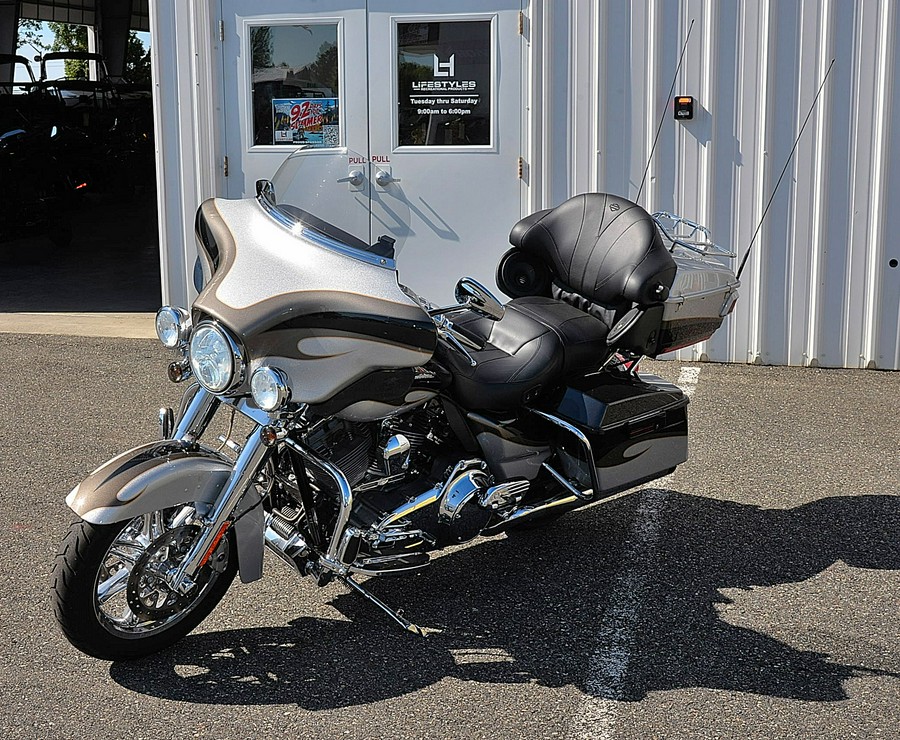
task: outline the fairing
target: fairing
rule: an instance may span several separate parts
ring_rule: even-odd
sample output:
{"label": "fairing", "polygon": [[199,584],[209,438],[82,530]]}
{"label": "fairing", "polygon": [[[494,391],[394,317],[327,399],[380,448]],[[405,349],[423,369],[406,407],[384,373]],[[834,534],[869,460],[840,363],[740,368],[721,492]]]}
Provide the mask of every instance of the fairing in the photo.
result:
{"label": "fairing", "polygon": [[[436,344],[435,326],[423,308],[400,287],[392,260],[357,250],[302,223],[288,224],[276,218],[260,199],[229,200],[213,199],[202,204],[197,220],[198,241],[206,284],[194,304],[194,322],[210,317],[222,323],[242,344],[249,362],[246,378],[260,365],[275,365],[289,375],[293,401],[312,404],[324,403],[358,381],[384,370],[406,370],[429,362]],[[357,410],[355,416],[386,416],[379,383],[374,382],[371,400],[380,404],[366,412]],[[396,391],[387,406],[396,405]],[[247,391],[246,383],[237,392]]]}

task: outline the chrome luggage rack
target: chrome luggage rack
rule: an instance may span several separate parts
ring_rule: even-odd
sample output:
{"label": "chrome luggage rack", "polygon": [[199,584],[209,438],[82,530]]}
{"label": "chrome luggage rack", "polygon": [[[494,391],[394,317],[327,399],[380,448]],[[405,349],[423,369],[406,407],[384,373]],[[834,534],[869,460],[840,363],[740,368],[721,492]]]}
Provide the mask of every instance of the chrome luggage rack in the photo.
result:
{"label": "chrome luggage rack", "polygon": [[663,211],[651,214],[661,233],[671,244],[670,251],[679,246],[702,255],[709,256],[736,257],[735,253],[713,242],[708,228],[685,218]]}

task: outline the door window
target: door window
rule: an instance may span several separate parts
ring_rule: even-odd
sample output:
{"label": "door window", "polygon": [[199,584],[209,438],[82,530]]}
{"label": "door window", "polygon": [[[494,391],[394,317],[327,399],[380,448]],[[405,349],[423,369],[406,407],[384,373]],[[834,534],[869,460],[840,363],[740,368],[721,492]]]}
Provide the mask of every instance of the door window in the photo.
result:
{"label": "door window", "polygon": [[341,146],[338,25],[333,23],[314,23],[299,25],[262,25],[250,27],[249,42],[250,47],[253,131],[253,146],[303,145],[318,148],[333,148]]}
{"label": "door window", "polygon": [[398,145],[433,147],[491,145],[492,141],[492,22],[488,20],[397,23],[398,75]]}

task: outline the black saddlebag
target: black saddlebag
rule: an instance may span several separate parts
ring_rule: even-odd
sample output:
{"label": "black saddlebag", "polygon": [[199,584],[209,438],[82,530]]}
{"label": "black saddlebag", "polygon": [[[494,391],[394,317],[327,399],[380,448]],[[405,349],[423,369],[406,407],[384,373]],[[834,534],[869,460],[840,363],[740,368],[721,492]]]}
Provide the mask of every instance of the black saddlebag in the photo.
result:
{"label": "black saddlebag", "polygon": [[[551,404],[543,404],[539,410],[563,422],[556,425],[555,436],[563,476],[578,482],[582,489],[592,488],[596,479],[601,498],[665,475],[687,460],[687,398],[678,387],[654,375],[642,374],[637,378],[605,372],[571,383]],[[586,447],[576,434],[564,426],[572,425],[586,438],[590,446],[594,477],[588,467]]]}

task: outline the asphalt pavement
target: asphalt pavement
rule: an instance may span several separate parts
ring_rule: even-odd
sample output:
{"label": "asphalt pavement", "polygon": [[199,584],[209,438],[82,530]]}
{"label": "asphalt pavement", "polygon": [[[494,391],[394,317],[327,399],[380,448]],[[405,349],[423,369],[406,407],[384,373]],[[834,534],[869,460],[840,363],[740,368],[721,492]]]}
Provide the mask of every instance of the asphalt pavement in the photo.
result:
{"label": "asphalt pavement", "polygon": [[155,438],[157,408],[177,402],[178,388],[165,381],[166,352],[152,340],[0,333],[0,521],[4,522],[0,590],[0,736],[7,738],[623,738],[896,738],[900,733],[900,373],[649,362],[646,367],[691,387],[691,458],[672,477],[602,505],[568,515],[538,532],[480,540],[436,559],[430,569],[416,576],[369,583],[379,597],[435,631],[427,640],[405,634],[337,583],[320,589],[268,558],[263,581],[235,585],[209,619],[173,649],[140,662],[111,664],[81,655],[58,633],[49,606],[48,573],[71,517],[63,497],[89,470],[123,449]]}

